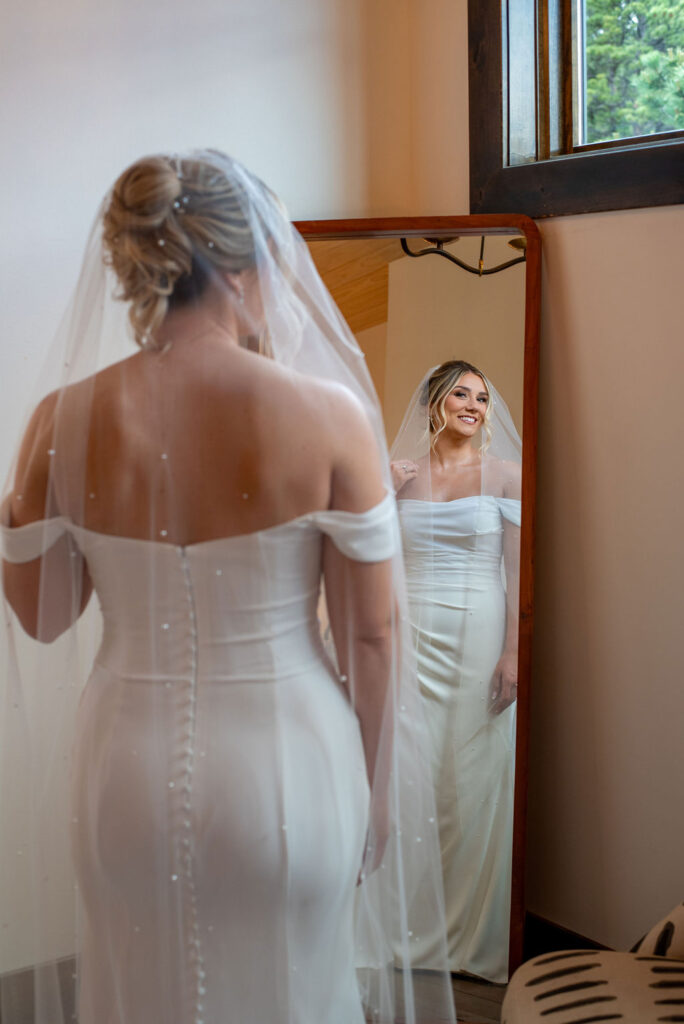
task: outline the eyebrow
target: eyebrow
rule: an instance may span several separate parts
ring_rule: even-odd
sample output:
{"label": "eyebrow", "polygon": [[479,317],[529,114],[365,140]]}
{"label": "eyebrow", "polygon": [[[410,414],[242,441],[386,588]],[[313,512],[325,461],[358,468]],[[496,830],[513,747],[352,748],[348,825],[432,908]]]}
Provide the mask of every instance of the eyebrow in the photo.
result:
{"label": "eyebrow", "polygon": [[[472,394],[472,389],[467,386],[456,384],[453,389],[458,389],[467,391]],[[489,397],[488,391],[482,390],[478,393],[478,397],[481,396]]]}

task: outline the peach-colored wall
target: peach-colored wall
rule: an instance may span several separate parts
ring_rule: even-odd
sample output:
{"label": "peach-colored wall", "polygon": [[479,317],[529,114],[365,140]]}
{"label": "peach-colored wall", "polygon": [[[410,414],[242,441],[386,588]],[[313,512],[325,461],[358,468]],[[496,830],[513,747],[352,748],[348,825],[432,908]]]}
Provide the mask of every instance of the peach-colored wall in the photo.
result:
{"label": "peach-colored wall", "polygon": [[467,34],[467,0],[366,0],[365,11],[366,66],[365,117],[366,121],[367,193],[366,216],[444,212],[455,204],[460,212],[468,212],[468,106],[467,51],[462,50]]}
{"label": "peach-colored wall", "polygon": [[[525,287],[524,266],[520,264],[494,275],[476,277],[440,257],[430,256],[417,259],[406,257],[390,263],[386,365],[384,385],[384,418],[389,441],[393,442],[415,389],[429,368],[448,359],[460,358],[472,362],[488,375],[507,403],[517,427],[521,431]],[[505,262],[514,256],[504,235],[487,239],[485,251],[485,266],[490,267]],[[480,238],[461,238],[447,249],[472,266],[476,266],[480,249]]]}
{"label": "peach-colored wall", "polygon": [[529,909],[613,947],[627,947],[682,898],[684,760],[682,756],[684,689],[682,682],[682,582],[684,578],[684,545],[682,539],[684,420],[684,337],[681,290],[684,225],[684,206],[616,212],[542,222],[544,265],[540,404],[536,643],[534,678],[529,848]]}
{"label": "peach-colored wall", "polygon": [[366,358],[366,363],[379,399],[382,405],[384,398],[387,340],[387,322],[366,329],[357,333],[355,337]]}
{"label": "peach-colored wall", "polygon": [[[531,756],[528,904],[530,909],[564,926],[615,947],[626,947],[682,897],[684,759],[681,754],[684,701],[681,666],[680,582],[684,577],[684,547],[678,535],[684,500],[684,415],[680,393],[684,372],[684,340],[681,279],[684,250],[684,207],[615,212],[540,221],[544,250],[540,396],[536,635]],[[411,151],[415,162],[396,212],[457,214],[468,212],[467,25],[465,0],[426,0],[412,8],[412,64],[416,93]],[[449,47],[449,60],[430,59]]]}

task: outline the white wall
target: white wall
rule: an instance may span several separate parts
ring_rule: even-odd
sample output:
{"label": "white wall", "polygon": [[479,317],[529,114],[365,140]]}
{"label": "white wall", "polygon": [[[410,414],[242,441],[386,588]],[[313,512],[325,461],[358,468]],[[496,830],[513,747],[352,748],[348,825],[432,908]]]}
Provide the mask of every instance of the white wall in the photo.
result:
{"label": "white wall", "polygon": [[3,332],[0,347],[0,379],[3,383],[0,417],[0,471],[3,477],[19,414],[29,398],[33,377],[74,283],[87,232],[103,194],[123,167],[145,152],[203,146],[221,147],[244,161],[281,193],[293,217],[360,215],[366,210],[367,190],[363,0],[142,0],[115,0],[105,4],[78,0],[27,0],[4,8],[0,64],[0,132],[3,154],[3,242],[0,253],[0,272]]}
{"label": "white wall", "polygon": [[[352,216],[367,213],[369,198],[366,107],[366,44],[364,0],[138,0],[97,3],[84,0],[27,0],[4,8],[0,63],[2,166],[2,243],[0,250],[2,329],[0,344],[0,475],[4,479],[24,414],[36,386],[36,376],[75,281],[87,233],[103,194],[123,167],[143,153],[201,146],[221,147],[245,162],[282,195],[293,217]],[[51,913],[49,942],[38,954],[16,924],[31,916],[17,885],[18,907],[0,907],[0,972],[73,949],[65,868],[53,863],[50,884]],[[61,699],[47,684],[41,700]],[[17,808],[16,836],[24,835]]]}

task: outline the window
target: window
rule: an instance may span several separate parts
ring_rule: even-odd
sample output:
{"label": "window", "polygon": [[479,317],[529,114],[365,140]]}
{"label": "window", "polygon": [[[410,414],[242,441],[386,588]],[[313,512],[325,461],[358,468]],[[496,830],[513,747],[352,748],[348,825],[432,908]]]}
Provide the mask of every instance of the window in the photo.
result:
{"label": "window", "polygon": [[575,142],[580,146],[627,139],[641,139],[684,129],[684,0],[577,0],[573,13],[574,43],[573,77],[577,83],[578,107]]}
{"label": "window", "polygon": [[471,212],[524,212],[535,217],[684,202],[684,0],[469,0],[470,120],[471,152]]}

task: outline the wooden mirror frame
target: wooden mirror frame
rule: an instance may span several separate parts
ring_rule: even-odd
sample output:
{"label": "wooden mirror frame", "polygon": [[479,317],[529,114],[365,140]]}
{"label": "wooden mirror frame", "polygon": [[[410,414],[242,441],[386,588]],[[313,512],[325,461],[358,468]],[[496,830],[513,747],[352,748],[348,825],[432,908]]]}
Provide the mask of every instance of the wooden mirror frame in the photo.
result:
{"label": "wooden mirror frame", "polygon": [[535,514],[538,399],[539,334],[541,269],[541,238],[536,224],[528,216],[512,214],[484,214],[465,216],[299,221],[294,225],[306,241],[416,236],[422,238],[494,235],[523,235],[526,240],[523,401],[523,423],[521,552],[526,551],[528,556],[520,561],[520,587],[518,677],[519,681],[516,735],[516,751],[509,957],[509,973],[522,963],[524,919],[524,861],[525,855],[529,720],[533,623]]}

